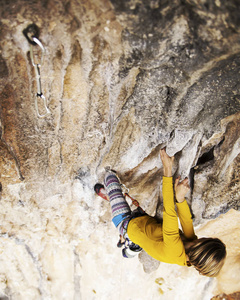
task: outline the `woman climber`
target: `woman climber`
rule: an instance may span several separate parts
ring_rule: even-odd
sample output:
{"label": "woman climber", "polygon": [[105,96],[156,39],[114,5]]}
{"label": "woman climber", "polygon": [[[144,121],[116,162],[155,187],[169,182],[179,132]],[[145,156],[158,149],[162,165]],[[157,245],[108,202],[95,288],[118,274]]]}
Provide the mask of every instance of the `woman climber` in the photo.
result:
{"label": "woman climber", "polygon": [[[190,210],[185,197],[190,188],[189,187],[187,178],[180,182],[180,176],[176,179],[174,185],[177,213],[175,212],[172,169],[174,158],[167,155],[165,149],[161,149],[160,155],[163,165],[163,185],[162,189],[163,197],[163,222],[159,223],[155,218],[146,214],[140,209],[133,214],[122,192],[121,185],[116,174],[112,171],[107,171],[104,182],[105,188],[99,184],[95,184],[95,190],[98,195],[110,201],[114,225],[118,228],[121,237],[118,245],[122,245],[125,241],[128,245],[123,252],[124,257],[132,257],[138,253],[143,249],[151,256],[156,259],[163,262],[185,266],[194,266],[199,273],[206,276],[213,277],[217,275],[223,266],[226,255],[226,248],[223,242],[217,238],[202,238],[198,239],[194,232]],[[179,217],[183,232],[179,231],[178,224],[178,217]]]}

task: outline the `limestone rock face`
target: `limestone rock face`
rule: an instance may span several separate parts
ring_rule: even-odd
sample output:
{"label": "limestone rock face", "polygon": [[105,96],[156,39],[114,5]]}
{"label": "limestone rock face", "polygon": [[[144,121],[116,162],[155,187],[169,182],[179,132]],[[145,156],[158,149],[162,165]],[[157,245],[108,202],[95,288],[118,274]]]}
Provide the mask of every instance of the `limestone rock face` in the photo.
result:
{"label": "limestone rock face", "polygon": [[[129,1],[111,0],[80,0],[8,1],[2,0],[1,4],[0,55],[0,152],[1,196],[0,297],[11,299],[105,299],[128,297],[132,299],[208,299],[219,294],[236,294],[240,289],[239,231],[240,105],[240,3],[235,0],[173,0]],[[190,177],[191,191],[187,198],[193,213],[198,236],[218,236],[226,243],[229,254],[223,270],[217,279],[204,278],[191,269],[156,262],[145,253],[129,261],[122,258],[120,250],[115,247],[118,235],[112,224],[109,206],[94,194],[93,187],[96,182],[103,180],[104,167],[109,166],[117,171],[121,180],[149,214],[160,217],[162,210],[161,184],[162,168],[158,150],[165,146],[169,155],[175,155],[174,174]],[[39,119],[34,104],[38,87],[30,54],[30,44],[22,32],[31,23],[39,27],[39,40],[45,48],[44,61],[40,68],[42,91],[51,114]],[[41,49],[36,44],[33,48],[34,57],[39,60]],[[43,100],[37,97],[40,113],[44,113]]]}

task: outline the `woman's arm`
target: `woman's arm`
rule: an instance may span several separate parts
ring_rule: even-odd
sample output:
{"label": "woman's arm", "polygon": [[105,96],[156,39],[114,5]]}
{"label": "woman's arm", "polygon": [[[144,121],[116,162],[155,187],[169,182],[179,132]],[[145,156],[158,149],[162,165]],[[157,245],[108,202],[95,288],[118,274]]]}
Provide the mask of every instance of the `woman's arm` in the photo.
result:
{"label": "woman's arm", "polygon": [[172,177],[172,168],[174,160],[174,156],[172,157],[168,156],[168,154],[167,154],[165,149],[161,149],[160,152],[160,157],[162,161],[163,165],[163,172],[164,170],[163,175],[166,177]]}
{"label": "woman's arm", "polygon": [[194,231],[192,220],[192,216],[187,202],[185,199],[186,194],[187,194],[190,189],[188,182],[188,178],[186,178],[182,181],[180,183],[180,177],[178,177],[175,181],[174,187],[175,191],[175,198],[176,196],[178,214],[180,221],[184,234],[187,239],[195,239],[197,238]]}
{"label": "woman's arm", "polygon": [[172,169],[174,158],[167,155],[165,149],[160,150],[160,155],[163,165],[164,174],[162,191],[163,197],[163,204],[164,208],[163,215],[163,238],[165,250],[170,256],[179,256],[179,253],[182,253],[183,249],[182,243],[179,243],[180,238],[179,234],[178,221],[177,214],[175,210],[174,199],[173,187],[172,176]]}

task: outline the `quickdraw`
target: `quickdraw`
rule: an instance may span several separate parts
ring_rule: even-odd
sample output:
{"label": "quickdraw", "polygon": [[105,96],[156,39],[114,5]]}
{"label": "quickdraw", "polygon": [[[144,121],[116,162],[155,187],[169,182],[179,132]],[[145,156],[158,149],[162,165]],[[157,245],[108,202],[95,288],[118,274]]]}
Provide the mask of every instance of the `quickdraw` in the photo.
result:
{"label": "quickdraw", "polygon": [[[37,92],[35,98],[35,106],[38,118],[43,118],[50,114],[50,111],[47,106],[47,102],[42,92],[41,78],[40,69],[43,64],[45,52],[45,49],[43,45],[38,38],[39,36],[39,31],[38,27],[34,24],[30,24],[26,29],[23,30],[24,37],[25,36],[30,44],[30,55],[32,64],[35,70],[36,79],[37,83]],[[41,53],[40,60],[37,61],[37,57],[38,56],[34,55],[33,46],[37,46],[36,45],[40,47]],[[41,99],[42,101],[43,113],[40,113],[38,100]]]}
{"label": "quickdraw", "polygon": [[[131,203],[137,207],[140,207],[140,205],[138,201],[130,196],[129,193],[129,188],[126,187],[126,185],[121,183],[122,190],[123,189],[127,191],[122,194],[126,197],[126,196],[133,202]],[[118,177],[119,181],[120,183],[120,180]]]}

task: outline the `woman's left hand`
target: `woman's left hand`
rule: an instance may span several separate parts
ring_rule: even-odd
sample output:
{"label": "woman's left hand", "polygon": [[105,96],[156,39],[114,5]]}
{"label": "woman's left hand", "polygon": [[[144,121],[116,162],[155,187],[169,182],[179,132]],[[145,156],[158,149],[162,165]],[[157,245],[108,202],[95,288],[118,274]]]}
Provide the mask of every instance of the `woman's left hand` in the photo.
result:
{"label": "woman's left hand", "polygon": [[180,176],[177,178],[176,178],[174,186],[176,199],[179,203],[183,202],[185,199],[186,194],[187,194],[190,189],[189,182],[188,183],[188,178],[186,178],[182,181],[180,183]]}

